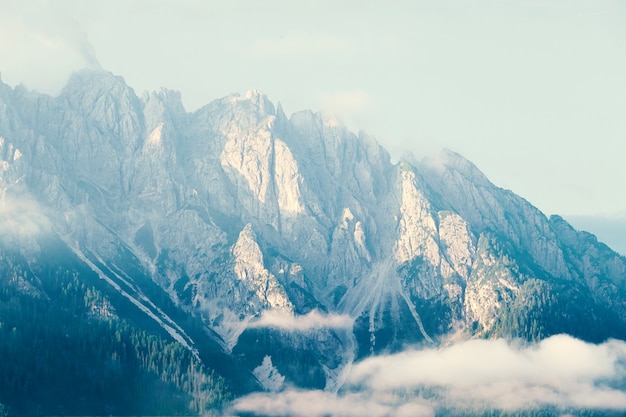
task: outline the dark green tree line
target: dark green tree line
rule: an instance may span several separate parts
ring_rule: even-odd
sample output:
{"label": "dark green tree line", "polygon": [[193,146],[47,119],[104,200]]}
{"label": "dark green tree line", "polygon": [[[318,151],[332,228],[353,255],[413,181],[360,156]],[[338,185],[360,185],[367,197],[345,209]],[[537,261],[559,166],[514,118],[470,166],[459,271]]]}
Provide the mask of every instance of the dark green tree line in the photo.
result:
{"label": "dark green tree line", "polygon": [[164,334],[138,327],[127,319],[119,317],[105,295],[81,279],[80,273],[63,267],[33,272],[19,255],[0,249],[0,376],[0,401],[2,413],[37,415],[87,414],[92,415],[125,414],[166,414],[170,415],[198,413],[218,408],[231,397],[224,380],[197,360],[190,351]]}

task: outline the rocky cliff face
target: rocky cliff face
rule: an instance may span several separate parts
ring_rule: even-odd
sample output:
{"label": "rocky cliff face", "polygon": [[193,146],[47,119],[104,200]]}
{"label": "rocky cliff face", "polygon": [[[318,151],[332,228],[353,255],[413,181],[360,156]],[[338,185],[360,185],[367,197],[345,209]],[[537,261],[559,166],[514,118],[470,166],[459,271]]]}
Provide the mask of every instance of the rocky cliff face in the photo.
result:
{"label": "rocky cliff face", "polygon": [[[529,279],[551,284],[547,292],[570,288],[588,295],[594,306],[610,306],[611,318],[626,329],[626,259],[559,218],[547,218],[531,204],[511,192],[494,186],[471,162],[447,150],[436,159],[392,163],[387,152],[370,137],[352,133],[332,119],[305,110],[288,117],[259,92],[219,99],[193,113],[185,112],[178,93],[166,90],[138,97],[122,78],[103,72],[84,71],[74,76],[58,98],[0,85],[0,199],[6,207],[12,201],[37,201],[39,217],[93,268],[116,282],[125,281],[141,306],[151,304],[125,265],[130,263],[160,286],[170,299],[191,316],[198,318],[227,351],[249,352],[240,343],[252,323],[269,310],[295,319],[314,310],[348,316],[355,321],[353,332],[327,330],[278,340],[267,329],[268,351],[254,354],[272,365],[270,344],[285,348],[323,341],[333,349],[314,348],[326,378],[335,381],[352,358],[382,349],[393,349],[409,342],[433,343],[453,331],[476,335],[507,335],[502,317],[526,294]],[[192,348],[193,342],[166,314],[153,313]],[[626,337],[617,326],[593,337]],[[15,218],[15,212],[0,210],[5,224]],[[550,330],[523,337],[544,337],[559,330],[558,325]],[[277,374],[289,378],[280,361],[274,360]],[[562,310],[565,317],[580,306],[566,305]],[[249,369],[262,369],[260,360]],[[594,320],[607,318],[599,313]]]}

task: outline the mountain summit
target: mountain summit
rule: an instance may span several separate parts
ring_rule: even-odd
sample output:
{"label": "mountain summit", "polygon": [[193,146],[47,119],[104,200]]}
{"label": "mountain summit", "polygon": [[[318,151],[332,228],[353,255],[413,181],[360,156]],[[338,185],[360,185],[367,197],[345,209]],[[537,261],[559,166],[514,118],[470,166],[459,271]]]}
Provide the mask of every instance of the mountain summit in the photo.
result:
{"label": "mountain summit", "polygon": [[57,98],[0,85],[0,240],[6,253],[15,252],[27,274],[18,292],[51,299],[41,278],[48,265],[77,272],[79,282],[92,275],[107,298],[89,306],[90,311],[108,311],[143,324],[184,347],[193,358],[221,374],[234,390],[280,389],[281,384],[337,391],[351,362],[381,352],[395,352],[410,344],[438,345],[452,334],[483,338],[516,337],[534,341],[563,332],[594,343],[609,338],[626,339],[626,260],[588,233],[576,231],[560,217],[548,218],[523,198],[493,185],[475,165],[450,150],[420,162],[408,158],[396,164],[372,137],[355,133],[315,112],[303,111],[287,116],[258,91],[218,99],[192,113],[185,112],[179,93],[164,89],[138,97],[122,78],[106,72],[89,70],[76,74]]}

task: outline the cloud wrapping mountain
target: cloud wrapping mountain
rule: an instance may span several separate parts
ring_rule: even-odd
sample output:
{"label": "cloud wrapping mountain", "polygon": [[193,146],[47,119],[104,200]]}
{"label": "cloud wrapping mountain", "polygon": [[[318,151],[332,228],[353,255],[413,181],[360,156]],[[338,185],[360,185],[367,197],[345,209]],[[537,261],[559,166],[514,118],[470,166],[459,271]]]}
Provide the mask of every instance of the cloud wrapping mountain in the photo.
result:
{"label": "cloud wrapping mountain", "polygon": [[313,310],[305,315],[297,316],[289,314],[283,314],[271,311],[264,312],[262,316],[257,320],[250,322],[248,327],[253,328],[271,328],[289,331],[299,331],[304,332],[318,330],[322,328],[339,329],[347,329],[351,331],[354,321],[349,315],[336,315],[338,314],[326,315],[322,314],[317,310]]}

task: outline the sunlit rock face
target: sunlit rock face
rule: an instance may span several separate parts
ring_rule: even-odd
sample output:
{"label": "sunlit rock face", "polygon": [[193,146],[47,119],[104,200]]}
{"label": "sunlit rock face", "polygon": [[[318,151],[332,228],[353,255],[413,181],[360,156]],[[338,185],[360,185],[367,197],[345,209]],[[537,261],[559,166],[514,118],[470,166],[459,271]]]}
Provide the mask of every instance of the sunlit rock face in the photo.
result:
{"label": "sunlit rock face", "polygon": [[[130,281],[134,278],[119,259],[121,253],[138,261],[141,269],[178,307],[201,320],[227,352],[233,351],[251,323],[268,310],[296,316],[316,310],[329,314],[346,314],[355,320],[354,333],[319,332],[330,348],[318,349],[316,354],[333,356],[324,363],[326,377],[340,378],[342,368],[355,356],[414,343],[434,343],[452,331],[490,337],[508,335],[502,312],[511,312],[519,298],[541,296],[530,292],[529,279],[550,284],[531,288],[573,288],[597,305],[608,305],[619,319],[626,321],[626,260],[585,234],[576,231],[560,218],[549,218],[513,192],[495,187],[473,164],[452,151],[418,162],[410,158],[393,164],[387,152],[370,136],[350,132],[335,120],[306,110],[288,117],[259,92],[229,96],[212,102],[193,113],[185,112],[179,93],[165,90],[138,96],[121,78],[100,70],[77,73],[57,98],[0,85],[0,199],[5,202],[26,196],[36,202],[49,225],[74,250],[103,265],[114,266]],[[272,384],[285,374],[275,357],[258,370]],[[280,342],[304,346],[305,336]],[[556,324],[542,336],[559,331]]]}

